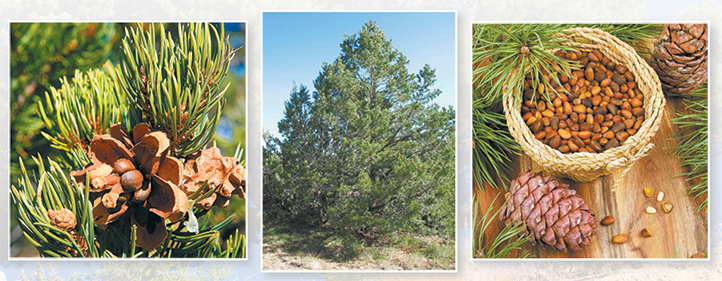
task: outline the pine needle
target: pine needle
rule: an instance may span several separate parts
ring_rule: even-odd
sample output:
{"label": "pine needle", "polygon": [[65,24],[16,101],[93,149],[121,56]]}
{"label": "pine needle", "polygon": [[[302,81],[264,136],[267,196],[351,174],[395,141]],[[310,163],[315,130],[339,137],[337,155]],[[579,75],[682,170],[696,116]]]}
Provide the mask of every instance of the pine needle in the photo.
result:
{"label": "pine needle", "polygon": [[520,154],[521,148],[509,133],[506,123],[504,114],[496,112],[490,107],[484,106],[480,99],[474,99],[473,106],[473,132],[474,136],[473,161],[474,165],[473,169],[474,181],[484,191],[484,183],[488,183],[493,188],[498,188],[497,177],[501,179],[501,182],[505,188],[508,181],[509,163],[511,163],[511,154]]}
{"label": "pine needle", "polygon": [[[510,258],[514,250],[520,250],[522,245],[528,241],[531,237],[526,231],[526,226],[521,222],[513,223],[504,227],[499,234],[489,241],[486,238],[487,231],[493,220],[498,217],[499,213],[501,212],[501,208],[494,212],[493,208],[494,202],[499,198],[498,194],[491,203],[481,219],[475,226],[474,233],[478,233],[479,236],[473,239],[474,245],[474,258]],[[478,218],[479,208],[475,197],[474,202],[474,210],[473,219]],[[519,254],[518,258],[526,258],[531,257],[531,253],[525,250]]]}
{"label": "pine needle", "polygon": [[[561,44],[568,41],[556,35],[564,32],[565,27],[557,24],[530,25],[526,24],[481,24],[475,26],[472,40],[474,97],[473,106],[474,154],[474,179],[479,187],[483,190],[485,182],[493,188],[499,188],[498,178],[505,188],[508,181],[509,164],[513,154],[520,154],[521,149],[509,132],[506,123],[506,118],[500,106],[505,95],[515,95],[514,102],[520,102],[526,76],[531,77],[532,84],[542,84],[551,89],[549,80],[539,78],[546,74],[555,72],[570,73],[573,65],[549,52],[549,50],[571,50],[571,47]],[[558,79],[556,75],[547,75],[554,80]],[[544,98],[550,99],[545,91]]]}
{"label": "pine needle", "polygon": [[[192,23],[185,27],[180,24],[176,40],[160,25],[160,42],[156,42],[156,34],[150,31],[144,32],[142,26],[126,30],[126,38],[123,39],[122,60],[117,72],[122,89],[129,95],[131,127],[140,122],[147,122],[156,130],[164,131],[168,136],[177,155],[184,156],[202,149],[212,138],[225,103],[224,95],[230,84],[221,85],[230,67],[230,62],[236,50],[232,50],[222,25],[219,32],[213,25],[206,23]],[[151,30],[156,30],[152,24]]]}
{"label": "pine needle", "polygon": [[[686,99],[683,104],[687,111],[678,111],[676,117],[672,119],[673,123],[679,126],[679,130],[671,139],[677,141],[677,145],[673,147],[669,147],[675,156],[681,160],[683,166],[688,168],[688,172],[686,172],[676,175],[676,177],[686,177],[685,181],[692,183],[687,188],[687,195],[691,195],[695,198],[707,195],[708,189],[708,92],[708,88],[706,83],[694,91]],[[698,206],[698,212],[704,210],[708,203],[708,198],[705,197],[704,201]]]}
{"label": "pine needle", "polygon": [[[95,243],[85,243],[86,247],[80,247],[81,241],[94,241],[94,234],[92,230],[92,204],[83,188],[76,184],[74,180],[70,181],[63,173],[58,164],[49,159],[49,170],[46,170],[43,157],[39,155],[32,158],[38,168],[38,174],[34,180],[30,180],[30,175],[25,168],[22,160],[20,160],[22,172],[18,187],[12,186],[11,191],[12,202],[15,207],[19,224],[25,235],[38,250],[42,256],[58,257],[63,256],[71,256],[69,251],[73,250],[77,256],[85,256],[87,250],[88,255],[93,256],[97,251]],[[48,210],[60,210],[67,209],[75,215],[77,226],[72,233],[56,228],[48,216]],[[33,183],[37,183],[37,193],[35,192]],[[87,222],[91,223],[88,228]]]}
{"label": "pine needle", "polygon": [[[571,65],[564,59],[558,57],[548,51],[553,50],[571,51],[568,40],[556,35],[566,33],[565,26],[557,24],[491,24],[489,25],[475,25],[472,49],[473,63],[475,67],[473,71],[473,79],[474,87],[478,89],[484,85],[490,85],[490,90],[480,97],[485,104],[494,104],[502,101],[505,94],[515,95],[515,101],[520,102],[524,84],[525,75],[530,75],[534,87],[540,83],[553,90],[550,81],[541,79],[543,75],[554,72],[567,73],[571,74]],[[551,75],[554,80],[558,79],[555,75]],[[545,98],[550,99],[545,92]],[[556,84],[562,84],[558,80]]]}

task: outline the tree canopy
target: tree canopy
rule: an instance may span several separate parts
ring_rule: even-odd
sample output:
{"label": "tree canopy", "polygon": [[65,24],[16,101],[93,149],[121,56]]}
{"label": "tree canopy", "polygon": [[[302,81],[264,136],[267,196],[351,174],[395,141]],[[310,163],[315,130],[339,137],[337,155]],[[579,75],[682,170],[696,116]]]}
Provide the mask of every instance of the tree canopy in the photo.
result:
{"label": "tree canopy", "polygon": [[455,114],[452,107],[442,107],[432,101],[442,92],[433,88],[436,72],[427,64],[415,74],[406,69],[409,61],[399,50],[395,49],[375,22],[369,21],[357,34],[343,37],[340,56],[330,63],[323,63],[321,71],[313,83],[315,90],[311,92],[306,86],[294,87],[285,105],[284,118],[277,124],[281,137],[266,136],[264,152],[264,214],[273,217],[284,217],[314,225],[326,223],[332,226],[357,231],[428,230],[450,234],[454,232],[455,194],[454,156],[455,136]]}

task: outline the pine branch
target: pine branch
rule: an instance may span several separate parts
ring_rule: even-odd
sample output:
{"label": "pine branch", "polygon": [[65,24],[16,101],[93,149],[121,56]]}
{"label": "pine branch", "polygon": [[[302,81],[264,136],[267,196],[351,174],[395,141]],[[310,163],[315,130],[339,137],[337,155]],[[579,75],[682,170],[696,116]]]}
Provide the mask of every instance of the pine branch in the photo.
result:
{"label": "pine branch", "polygon": [[[118,69],[107,63],[106,71],[92,70],[85,73],[76,70],[74,79],[62,78],[59,90],[52,87],[39,107],[39,113],[48,130],[42,134],[72,162],[75,169],[89,163],[86,151],[95,135],[108,133],[111,125],[121,123],[127,127],[146,120],[169,135],[176,153],[184,156],[204,147],[211,139],[224,104],[223,94],[227,88],[221,89],[218,84],[225,76],[234,53],[221,29],[220,35],[211,25],[191,24],[187,34],[183,28],[179,28],[179,39],[175,42],[161,29],[160,50],[156,50],[154,34],[133,29],[132,39],[124,39],[125,55],[123,63]],[[67,256],[121,258],[148,257],[245,257],[246,238],[237,231],[222,242],[221,231],[233,221],[235,213],[220,223],[210,226],[207,217],[199,226],[195,219],[206,214],[209,210],[191,208],[188,223],[164,221],[168,235],[162,243],[151,251],[141,249],[137,243],[139,227],[125,216],[109,224],[95,224],[93,203],[101,194],[84,187],[62,171],[61,164],[50,160],[50,169],[46,170],[41,157],[33,160],[38,166],[39,175],[31,180],[21,159],[22,177],[18,188],[12,187],[13,202],[23,232],[43,256],[63,257]],[[206,184],[197,193],[189,196],[191,205],[220,191],[221,185],[206,190]],[[135,96],[128,90],[129,78],[140,78],[142,84]],[[241,156],[243,152],[239,143],[235,156]],[[87,173],[85,182],[91,182]],[[33,187],[37,183],[37,195]],[[137,76],[123,76],[132,73]]]}
{"label": "pine branch", "polygon": [[[88,190],[75,183],[74,179],[67,177],[57,163],[49,160],[49,170],[45,169],[43,157],[39,156],[32,159],[38,167],[38,173],[32,181],[21,158],[20,163],[23,176],[19,180],[19,187],[11,186],[12,199],[21,228],[28,239],[38,250],[42,256],[59,257],[98,257],[98,250],[95,244],[92,210],[92,205],[89,200]],[[74,222],[76,226],[71,229],[64,229],[49,217],[49,211],[58,210],[68,209],[74,216]],[[37,193],[34,189],[33,182],[37,182]]]}
{"label": "pine branch", "polygon": [[[40,133],[45,125],[37,113],[39,104],[37,102],[42,99],[51,86],[60,87],[59,78],[65,76],[72,77],[76,68],[84,71],[90,68],[100,67],[110,55],[117,41],[116,24],[112,23],[10,23],[10,30],[10,113],[11,164],[10,168],[12,185],[21,176],[18,160],[19,156],[27,159],[31,156],[41,154],[53,157],[59,164],[65,165],[59,158],[64,157],[55,151]],[[32,161],[25,163],[27,169],[34,169]],[[66,67],[70,65],[74,68]]]}
{"label": "pine branch", "polygon": [[122,89],[128,94],[131,107],[131,123],[148,122],[157,130],[164,131],[169,137],[177,155],[182,156],[198,151],[210,141],[220,118],[220,114],[225,104],[224,94],[229,85],[223,87],[219,85],[226,75],[235,51],[230,49],[230,44],[221,26],[220,34],[213,25],[206,24],[189,24],[186,28],[179,26],[177,41],[172,39],[170,33],[166,34],[162,24],[160,28],[160,40],[156,43],[156,35],[151,31],[142,32],[141,27],[126,29],[126,37],[123,41],[123,55],[118,73]]}
{"label": "pine branch", "polygon": [[[541,83],[547,88],[557,91],[551,84],[551,79],[555,80],[557,85],[561,84],[556,76],[547,74],[555,72],[565,73],[571,76],[571,69],[576,69],[568,60],[555,56],[550,50],[571,51],[574,47],[568,46],[568,40],[556,35],[565,33],[566,26],[555,24],[490,24],[488,25],[475,25],[472,46],[473,66],[473,81],[475,88],[479,88],[483,85],[490,85],[489,90],[481,98],[485,104],[493,104],[501,102],[505,94],[515,95],[515,101],[520,103],[526,75],[530,77],[534,88]],[[548,95],[545,91],[542,95],[549,101]]]}
{"label": "pine branch", "polygon": [[481,100],[475,96],[473,107],[473,128],[474,138],[473,171],[475,183],[484,191],[484,183],[488,183],[493,188],[499,188],[497,179],[501,179],[501,182],[505,188],[508,181],[509,163],[511,163],[511,154],[520,155],[521,148],[508,131],[505,114],[496,112],[491,106],[485,106]]}
{"label": "pine branch", "polygon": [[[504,227],[499,234],[489,241],[486,237],[487,231],[493,220],[496,219],[501,211],[501,208],[494,213],[493,208],[494,202],[499,198],[498,194],[491,203],[481,219],[475,226],[474,233],[478,233],[478,237],[473,240],[474,244],[474,258],[507,258],[511,257],[513,251],[521,249],[521,245],[525,243],[531,238],[530,234],[524,234],[526,226],[522,222],[510,224]],[[474,211],[473,218],[477,218],[480,211],[475,197],[474,202]],[[525,250],[519,254],[518,258],[526,258],[531,257],[531,254]]]}
{"label": "pine branch", "polygon": [[[245,258],[245,236],[239,234],[237,229],[230,238],[225,241],[225,250],[221,243],[220,236],[221,230],[229,225],[235,218],[235,214],[233,214],[215,226],[205,228],[198,233],[190,232],[186,229],[180,229],[169,234],[169,242],[166,247],[158,250],[158,256],[215,258],[220,257],[227,258],[231,257],[238,258]],[[204,212],[205,210],[194,209],[196,213]]]}
{"label": "pine branch", "polygon": [[[679,125],[679,131],[671,138],[679,143],[675,146],[666,148],[672,150],[673,154],[681,160],[683,166],[688,167],[688,172],[682,173],[675,176],[680,177],[686,177],[686,180],[692,183],[687,187],[688,195],[692,195],[696,198],[707,195],[708,189],[708,89],[707,83],[693,91],[683,104],[687,111],[678,111],[676,117],[672,119],[672,123]],[[709,202],[706,196],[704,200],[698,207],[698,211],[704,210]]]}
{"label": "pine branch", "polygon": [[46,92],[44,102],[40,101],[38,112],[44,122],[47,132],[40,132],[50,142],[52,147],[65,153],[65,159],[70,161],[72,167],[80,167],[90,162],[86,152],[88,146],[95,135],[108,133],[110,126],[121,122],[127,119],[127,112],[123,106],[126,102],[117,85],[114,75],[115,68],[107,61],[104,70],[91,70],[87,72],[75,71],[75,77],[69,82],[66,76],[61,79],[61,89],[51,87],[49,92]]}

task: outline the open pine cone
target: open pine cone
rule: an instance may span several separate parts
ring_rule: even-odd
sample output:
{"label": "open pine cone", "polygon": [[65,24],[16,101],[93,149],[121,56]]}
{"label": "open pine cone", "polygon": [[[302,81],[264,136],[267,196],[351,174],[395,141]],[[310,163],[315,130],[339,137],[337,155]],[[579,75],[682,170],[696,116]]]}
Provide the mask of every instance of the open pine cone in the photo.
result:
{"label": "open pine cone", "polygon": [[708,65],[708,54],[707,50],[708,32],[706,24],[666,24],[660,39],[655,42],[654,54],[657,62],[652,64],[659,77],[664,92],[669,96],[677,96],[689,93],[697,87],[707,81]]}
{"label": "open pine cone", "polygon": [[242,198],[246,198],[245,192],[246,180],[246,170],[235,157],[223,157],[217,147],[212,147],[195,153],[188,157],[183,169],[183,182],[181,189],[188,195],[195,193],[206,181],[208,182],[205,192],[211,189],[215,189],[214,194],[196,203],[195,206],[207,210],[213,206],[217,206],[223,208],[229,204],[230,197],[235,194]]}
{"label": "open pine cone", "polygon": [[[186,194],[179,189],[181,175],[182,161],[168,155],[169,140],[163,132],[152,132],[148,124],[140,123],[134,127],[131,136],[123,126],[117,124],[110,127],[110,135],[96,135],[91,142],[89,148],[90,163],[83,170],[71,172],[76,181],[87,187],[90,191],[99,195],[94,202],[93,215],[95,224],[101,226],[123,219],[129,214],[131,224],[137,226],[137,242],[140,247],[149,250],[156,248],[167,237],[166,218],[175,223],[183,218],[188,209],[188,199]],[[91,182],[86,182],[86,177]]]}
{"label": "open pine cone", "polygon": [[523,222],[527,232],[533,234],[530,240],[534,246],[538,242],[553,246],[556,250],[564,251],[571,249],[576,251],[581,250],[581,245],[588,245],[596,227],[595,215],[579,195],[566,184],[560,183],[550,176],[545,177],[540,173],[529,172],[520,176],[511,183],[510,190],[506,195],[507,200],[500,213],[500,218],[507,225],[513,222]]}

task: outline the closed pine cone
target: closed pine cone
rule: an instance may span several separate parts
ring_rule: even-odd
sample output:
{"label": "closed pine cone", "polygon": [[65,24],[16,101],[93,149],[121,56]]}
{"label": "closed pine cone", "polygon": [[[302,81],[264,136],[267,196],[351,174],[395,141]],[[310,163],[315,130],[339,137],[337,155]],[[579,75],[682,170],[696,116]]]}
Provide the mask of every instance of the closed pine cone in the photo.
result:
{"label": "closed pine cone", "polygon": [[706,24],[666,24],[660,39],[655,42],[654,55],[657,62],[652,64],[659,77],[664,92],[669,96],[677,96],[689,93],[693,90],[707,81],[708,67],[708,32]]}
{"label": "closed pine cone", "polygon": [[507,200],[501,211],[500,218],[507,226],[513,222],[522,222],[525,226],[527,233],[533,234],[530,240],[534,246],[538,242],[553,246],[556,250],[564,251],[571,249],[576,251],[581,250],[581,245],[588,245],[596,227],[595,215],[579,195],[565,184],[559,182],[550,176],[545,177],[540,173],[529,172],[520,176],[511,183],[510,191],[506,195]]}

